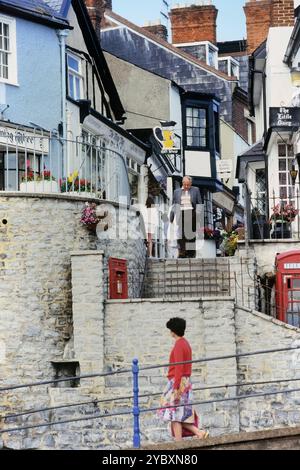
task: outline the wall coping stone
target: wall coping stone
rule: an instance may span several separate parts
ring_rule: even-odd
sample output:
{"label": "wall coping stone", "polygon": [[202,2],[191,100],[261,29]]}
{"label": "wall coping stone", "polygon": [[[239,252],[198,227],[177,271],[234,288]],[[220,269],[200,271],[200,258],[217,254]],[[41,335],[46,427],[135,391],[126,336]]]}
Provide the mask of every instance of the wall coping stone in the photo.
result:
{"label": "wall coping stone", "polygon": [[263,320],[266,321],[271,322],[277,325],[290,330],[296,331],[300,334],[300,328],[290,325],[263,313],[259,312],[255,310],[252,310],[246,307],[241,306],[236,304],[235,307],[246,312],[250,313],[255,316],[259,317]]}
{"label": "wall coping stone", "polygon": [[120,207],[129,209],[133,212],[137,213],[141,212],[137,208],[124,204],[120,204],[114,201],[106,200],[101,199],[88,196],[85,196],[84,194],[76,196],[58,193],[38,193],[16,192],[12,191],[10,192],[4,191],[0,191],[0,198],[5,198],[9,197],[14,198],[25,198],[48,199],[55,199],[64,201],[87,202],[94,202],[99,205],[105,204],[109,204],[114,206],[118,208]]}
{"label": "wall coping stone", "polygon": [[[251,239],[250,238],[249,243],[254,244],[278,244],[276,243],[282,244],[286,244],[284,243],[291,244],[300,244],[300,240],[298,239]],[[244,246],[245,244],[245,240],[239,240],[238,243],[239,246]]]}
{"label": "wall coping stone", "polygon": [[146,302],[153,303],[166,303],[185,302],[183,303],[192,302],[196,302],[203,301],[207,302],[226,301],[234,301],[235,297],[225,296],[223,297],[194,297],[174,298],[166,299],[166,298],[132,299],[110,299],[105,301],[106,304],[119,304],[126,303],[124,304],[133,303],[148,303]]}
{"label": "wall coping stone", "polygon": [[296,436],[300,435],[300,427],[288,427],[286,428],[280,428],[260,431],[248,432],[244,432],[236,434],[232,434],[210,438],[203,440],[190,440],[177,442],[166,442],[162,444],[156,444],[141,447],[141,450],[169,450],[184,449],[197,448],[210,447],[218,445],[222,445],[226,446],[226,444],[243,443],[254,441],[272,439],[286,437]]}
{"label": "wall coping stone", "polygon": [[99,255],[103,256],[104,255],[104,251],[100,250],[81,250],[79,251],[75,251],[70,253],[71,256],[82,256],[95,255]]}

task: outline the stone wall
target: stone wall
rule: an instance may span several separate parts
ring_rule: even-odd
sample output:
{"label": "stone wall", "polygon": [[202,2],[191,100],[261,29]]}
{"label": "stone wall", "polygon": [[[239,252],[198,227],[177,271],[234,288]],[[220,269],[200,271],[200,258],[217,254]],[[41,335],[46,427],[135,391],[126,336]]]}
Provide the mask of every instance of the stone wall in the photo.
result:
{"label": "stone wall", "polygon": [[[238,359],[238,384],[267,381],[274,381],[278,383],[257,386],[251,385],[239,388],[239,394],[258,393],[263,390],[269,392],[290,389],[300,389],[300,349],[293,351],[278,352],[270,354],[250,356]],[[237,354],[242,353],[282,348],[300,347],[300,330],[258,312],[252,312],[247,309],[236,307],[236,338]],[[300,423],[300,391],[296,392],[277,394],[251,399],[239,400],[240,431],[250,431],[295,425]],[[299,381],[285,382],[276,381],[299,378]]]}
{"label": "stone wall", "polygon": [[[101,203],[101,211],[108,214],[102,220],[97,231],[97,249],[104,252],[104,263],[105,277],[107,280],[108,274],[108,259],[111,257],[127,260],[129,297],[140,297],[140,290],[145,269],[146,253],[145,236],[143,232],[143,223],[139,212],[134,209],[127,210],[127,206],[120,206],[110,203]],[[105,294],[107,297],[108,285],[106,282],[105,287]],[[107,224],[108,230],[101,229]]]}
{"label": "stone wall", "polygon": [[[173,341],[165,325],[169,318],[175,316],[183,316],[187,321],[187,328],[186,335],[192,346],[194,359],[235,354],[234,309],[234,304],[232,300],[224,299],[207,299],[202,300],[164,301],[157,299],[141,301],[131,301],[120,303],[120,301],[110,301],[106,303],[105,314],[105,363],[107,369],[112,370],[131,367],[131,362],[134,357],[138,357],[141,367],[168,363],[170,351],[173,345]],[[238,431],[236,401],[218,404],[210,403],[200,406],[199,411],[202,426],[209,428],[214,435],[218,435]],[[236,359],[228,359],[223,361],[194,364],[193,369],[193,376],[194,388],[231,383],[235,383],[236,377]],[[170,439],[167,424],[162,422],[152,413],[141,415],[141,429],[143,442],[148,440],[156,442]],[[165,386],[167,368],[161,367],[140,372],[140,394],[160,394]],[[131,390],[131,377],[125,375],[106,379],[106,386],[117,395],[122,396]],[[232,397],[235,393],[234,389],[220,389],[212,391],[194,391],[194,401],[212,400],[221,394]],[[152,399],[143,398],[140,405],[145,408],[159,406],[159,396],[155,395]]]}
{"label": "stone wall", "polygon": [[[0,197],[0,387],[55,379],[58,367],[73,367],[74,362],[79,361],[78,373],[101,372],[103,368],[103,299],[100,295],[104,286],[102,274],[102,255],[95,250],[101,243],[95,235],[80,224],[81,212],[86,199],[59,195],[2,193]],[[103,390],[103,381],[95,379],[82,382],[77,389],[65,385],[42,386],[2,392],[0,396],[0,412],[11,413],[81,401],[91,401],[95,396],[99,397]],[[65,428],[38,428],[33,430],[2,435],[4,446],[15,448],[82,448],[109,444],[109,438],[98,429],[98,421],[92,420],[91,425],[95,429],[91,444],[85,433],[78,435],[82,425],[76,423],[68,427],[69,432],[65,432]],[[10,427],[65,418],[74,416],[74,408],[57,411],[42,412],[29,416],[14,418],[0,425]],[[142,249],[134,249],[134,240],[127,251],[124,244],[104,242],[106,256],[126,257],[134,266],[140,252],[144,255],[143,239],[138,241]],[[75,409],[79,416],[95,412],[97,405],[93,405]],[[83,262],[80,254],[73,252],[85,250],[88,260]],[[73,253],[73,293],[71,281],[71,253]],[[129,211],[129,217],[135,218],[135,211]],[[96,306],[98,297],[98,311]]]}
{"label": "stone wall", "polygon": [[[284,239],[280,240],[250,240],[248,258],[256,258],[257,262],[257,273],[260,275],[264,275],[265,273],[274,272],[275,260],[277,254],[293,250],[300,250],[300,240],[287,240]],[[241,240],[238,244],[238,252],[240,256],[244,257],[246,252],[245,247],[245,242]]]}
{"label": "stone wall", "polygon": [[255,257],[241,253],[241,256],[236,256],[228,258],[230,265],[231,291],[231,295],[235,296],[236,303],[239,305],[245,306],[252,309],[256,309],[256,295],[255,288],[256,282],[255,282],[257,271],[257,262]]}

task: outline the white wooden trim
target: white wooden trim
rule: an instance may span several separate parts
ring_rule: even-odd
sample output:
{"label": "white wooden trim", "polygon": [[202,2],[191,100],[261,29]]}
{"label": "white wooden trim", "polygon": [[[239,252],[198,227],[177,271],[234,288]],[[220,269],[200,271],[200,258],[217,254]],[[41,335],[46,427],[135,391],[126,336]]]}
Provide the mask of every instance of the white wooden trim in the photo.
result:
{"label": "white wooden trim", "polygon": [[0,14],[0,21],[9,25],[9,31],[10,51],[8,55],[8,73],[9,77],[7,79],[0,77],[0,82],[12,85],[18,86],[17,67],[17,49],[16,42],[17,44],[16,23],[16,19],[5,15]]}

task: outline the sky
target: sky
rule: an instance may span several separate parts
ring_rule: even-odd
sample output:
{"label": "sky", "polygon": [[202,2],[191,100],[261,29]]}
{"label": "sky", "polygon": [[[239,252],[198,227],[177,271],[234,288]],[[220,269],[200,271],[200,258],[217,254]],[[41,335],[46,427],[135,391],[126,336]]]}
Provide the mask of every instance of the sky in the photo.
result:
{"label": "sky", "polygon": [[[213,3],[219,11],[217,22],[217,41],[226,41],[246,38],[245,14],[243,10],[246,0],[213,0]],[[112,0],[113,11],[134,23],[140,26],[144,25],[149,21],[154,21],[160,18],[160,11],[162,10],[163,0]],[[178,4],[192,4],[192,1],[184,0],[167,0],[172,7]]]}

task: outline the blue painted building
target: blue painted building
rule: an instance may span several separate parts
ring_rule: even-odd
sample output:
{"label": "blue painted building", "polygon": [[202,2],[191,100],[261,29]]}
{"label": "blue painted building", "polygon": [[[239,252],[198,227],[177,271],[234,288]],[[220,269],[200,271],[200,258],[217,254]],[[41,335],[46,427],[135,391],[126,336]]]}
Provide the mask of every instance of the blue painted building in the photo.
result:
{"label": "blue painted building", "polygon": [[[143,194],[143,168],[147,147],[119,126],[123,121],[124,110],[83,0],[0,0],[0,72],[0,190],[10,190],[54,192],[90,192],[97,197],[115,200],[121,195],[131,197],[128,176],[128,167],[135,170],[139,184],[137,198]],[[45,177],[50,178],[51,185],[45,182]]]}
{"label": "blue painted building", "polygon": [[[32,127],[32,122],[43,128],[50,130],[57,128],[61,118],[61,111],[60,106],[61,92],[60,50],[57,32],[69,28],[68,22],[42,1],[18,0],[0,0],[0,22],[3,28],[7,28],[8,37],[9,59],[7,74],[0,71],[0,107],[1,119]],[[1,50],[1,55],[5,62],[5,49]]]}

